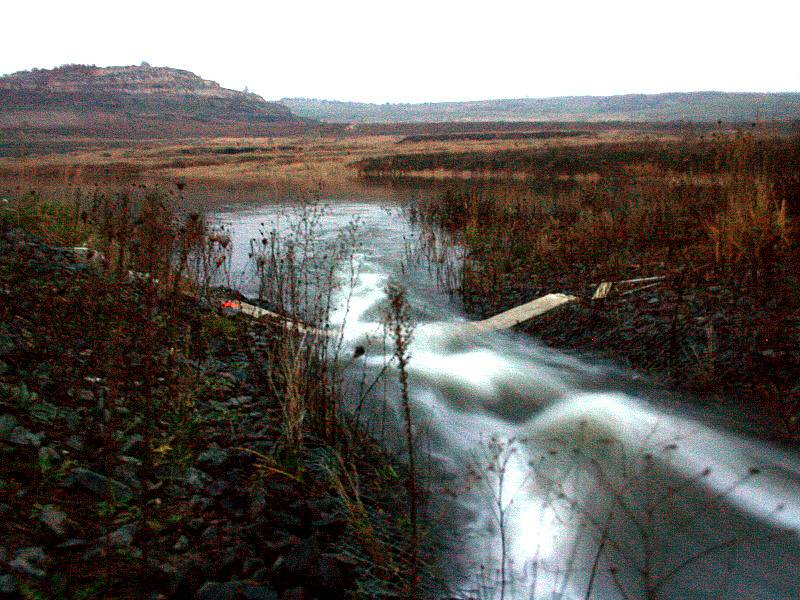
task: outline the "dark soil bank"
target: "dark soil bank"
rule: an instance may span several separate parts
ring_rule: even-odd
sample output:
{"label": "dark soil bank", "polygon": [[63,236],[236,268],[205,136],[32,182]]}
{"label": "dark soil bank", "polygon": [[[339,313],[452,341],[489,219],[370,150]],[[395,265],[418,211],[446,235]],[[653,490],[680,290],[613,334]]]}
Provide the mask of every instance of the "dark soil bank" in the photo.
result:
{"label": "dark soil bank", "polygon": [[[3,224],[0,230],[0,536],[0,597],[53,598],[158,598],[169,597],[274,599],[335,598],[401,588],[402,557],[381,542],[381,532],[396,530],[397,497],[404,493],[400,479],[386,456],[358,429],[339,427],[334,437],[319,435],[309,424],[302,449],[291,452],[282,444],[279,390],[266,384],[259,352],[274,344],[277,333],[235,317],[222,315],[210,305],[177,297],[151,306],[139,284],[115,280]],[[357,472],[358,488],[347,487],[348,477]]]}
{"label": "dark soil bank", "polygon": [[[527,274],[509,278],[499,302],[471,302],[472,310],[489,315],[551,292],[561,292],[580,296],[580,302],[566,305],[526,323],[521,329],[556,348],[607,358],[636,370],[667,386],[687,391],[712,403],[725,397],[725,403],[735,402],[741,412],[759,425],[762,436],[796,442],[800,425],[797,420],[800,403],[800,311],[795,304],[772,294],[774,287],[738,287],[726,283],[724,277],[710,270],[682,276],[673,274],[660,281],[614,285],[607,299],[591,300],[599,281],[592,281],[592,274],[575,265],[571,270],[549,271],[538,277]],[[656,264],[650,271],[630,274],[631,278],[661,275]]]}

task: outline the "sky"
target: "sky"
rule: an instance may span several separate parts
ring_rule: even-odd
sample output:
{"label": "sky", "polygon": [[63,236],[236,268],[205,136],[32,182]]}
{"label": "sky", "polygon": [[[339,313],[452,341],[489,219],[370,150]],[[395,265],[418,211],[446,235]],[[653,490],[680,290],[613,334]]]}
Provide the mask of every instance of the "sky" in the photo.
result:
{"label": "sky", "polygon": [[800,91],[799,0],[637,0],[461,1],[439,0],[331,0],[227,1],[137,0],[70,1],[6,0],[0,10],[5,25],[0,40],[0,74],[72,63],[122,65],[142,63],[187,69],[232,89],[248,89],[270,99],[301,97],[374,102],[415,102],[709,90],[732,91]]}

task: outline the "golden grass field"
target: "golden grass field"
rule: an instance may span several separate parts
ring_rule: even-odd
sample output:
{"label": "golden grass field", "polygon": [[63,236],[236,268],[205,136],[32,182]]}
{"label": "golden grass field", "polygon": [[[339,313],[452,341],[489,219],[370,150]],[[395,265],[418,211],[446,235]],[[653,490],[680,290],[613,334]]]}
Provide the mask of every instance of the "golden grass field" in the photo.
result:
{"label": "golden grass field", "polygon": [[[353,164],[364,159],[397,154],[444,152],[488,152],[588,145],[615,142],[635,143],[640,140],[675,140],[678,134],[609,129],[581,137],[556,139],[427,141],[399,145],[404,135],[316,134],[268,138],[211,138],[182,141],[157,141],[134,143],[128,148],[114,148],[19,158],[0,158],[0,187],[10,190],[29,187],[103,185],[115,180],[138,180],[169,183],[180,181],[190,185],[257,187],[290,183],[295,187],[317,190],[321,188],[344,186],[359,175]],[[403,174],[407,176],[444,178],[456,176],[467,177],[475,174],[440,170],[421,170]]]}

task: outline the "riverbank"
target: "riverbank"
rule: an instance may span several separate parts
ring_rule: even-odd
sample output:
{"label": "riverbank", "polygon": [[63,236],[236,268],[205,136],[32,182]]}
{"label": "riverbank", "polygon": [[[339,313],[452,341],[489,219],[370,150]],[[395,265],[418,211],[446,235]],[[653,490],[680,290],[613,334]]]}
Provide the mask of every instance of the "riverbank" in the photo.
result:
{"label": "riverbank", "polygon": [[[538,277],[528,272],[512,276],[501,295],[508,300],[497,303],[472,302],[471,309],[477,314],[492,314],[555,290],[580,296],[581,300],[561,307],[520,326],[519,330],[540,339],[551,347],[583,356],[605,358],[630,369],[662,388],[686,392],[703,403],[736,408],[760,437],[793,444],[798,442],[797,414],[800,403],[800,338],[800,315],[796,306],[777,296],[727,284],[710,271],[690,279],[667,278],[658,282],[621,285],[605,299],[592,299],[598,283],[586,271],[573,273],[549,273]],[[642,277],[662,271],[642,271]]]}
{"label": "riverbank", "polygon": [[[384,176],[380,180],[429,190],[411,209],[435,239],[446,246],[448,238],[463,248],[464,264],[450,266],[450,276],[470,313],[481,319],[553,292],[575,295],[583,299],[532,321],[520,328],[555,348],[612,359],[667,387],[685,391],[707,402],[734,406],[756,424],[762,437],[796,443],[800,434],[800,302],[797,274],[800,266],[800,201],[796,167],[800,152],[799,139],[760,132],[710,138],[688,138],[678,141],[634,141],[574,148],[563,146],[547,150],[383,157],[372,162],[396,170],[426,168],[444,163],[456,172],[466,167],[495,169],[493,179],[467,181],[454,178],[426,181]],[[615,286],[606,298],[591,299],[601,281],[647,280]],[[518,169],[527,179],[499,177],[501,169]],[[446,261],[446,253],[433,258]]]}
{"label": "riverbank", "polygon": [[286,441],[285,378],[266,375],[287,332],[221,312],[214,302],[181,294],[152,295],[151,280],[115,277],[8,224],[0,223],[0,474],[0,596],[34,598],[315,598],[373,597],[379,593],[402,595],[407,584],[407,549],[396,541],[407,537],[403,511],[397,511],[397,499],[405,495],[401,467],[360,428],[343,417],[322,427],[310,412],[302,427],[300,444]]}

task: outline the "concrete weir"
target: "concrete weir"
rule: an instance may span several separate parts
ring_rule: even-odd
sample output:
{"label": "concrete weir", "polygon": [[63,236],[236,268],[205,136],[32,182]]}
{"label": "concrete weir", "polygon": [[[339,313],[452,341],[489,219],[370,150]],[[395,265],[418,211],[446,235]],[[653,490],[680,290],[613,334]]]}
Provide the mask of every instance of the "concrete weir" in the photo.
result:
{"label": "concrete weir", "polygon": [[535,318],[559,306],[579,300],[577,296],[568,295],[560,293],[551,293],[481,321],[470,323],[464,326],[464,331],[480,333],[506,330]]}
{"label": "concrete weir", "polygon": [[[507,330],[533,319],[555,308],[579,300],[578,296],[559,293],[551,293],[483,320],[456,326],[464,333],[483,333]],[[304,335],[332,337],[338,333],[338,329],[320,329],[254,305],[236,300],[224,300],[221,307],[257,319],[264,319],[281,324],[287,329],[292,330]],[[626,284],[645,283],[649,284],[625,293],[632,293],[659,283],[666,277],[658,276],[611,282],[601,282],[591,300],[598,300],[607,297],[614,287]],[[100,259],[101,255],[86,247],[69,248],[77,258],[87,262]],[[131,277],[141,277],[142,274],[130,272]]]}

